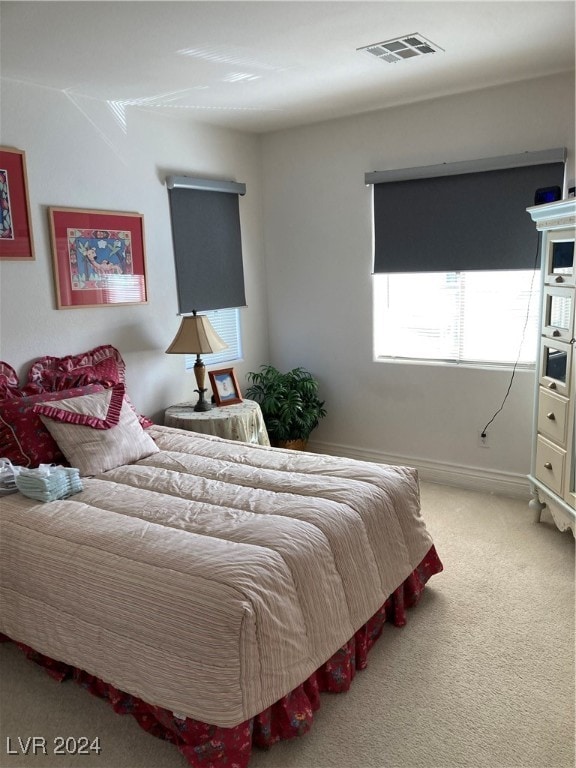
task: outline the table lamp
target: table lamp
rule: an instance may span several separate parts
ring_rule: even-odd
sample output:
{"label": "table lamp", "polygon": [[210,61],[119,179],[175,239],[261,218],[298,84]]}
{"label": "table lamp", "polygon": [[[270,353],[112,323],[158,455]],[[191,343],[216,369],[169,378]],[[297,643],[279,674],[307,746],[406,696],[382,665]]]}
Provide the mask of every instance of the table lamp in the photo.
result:
{"label": "table lamp", "polygon": [[213,405],[205,399],[205,365],[200,356],[202,354],[208,354],[220,351],[228,346],[218,335],[205,315],[199,315],[194,310],[192,315],[183,316],[177,333],[172,342],[165,352],[169,354],[196,354],[196,361],[194,365],[194,370],[199,398],[194,408],[195,411],[209,411]]}

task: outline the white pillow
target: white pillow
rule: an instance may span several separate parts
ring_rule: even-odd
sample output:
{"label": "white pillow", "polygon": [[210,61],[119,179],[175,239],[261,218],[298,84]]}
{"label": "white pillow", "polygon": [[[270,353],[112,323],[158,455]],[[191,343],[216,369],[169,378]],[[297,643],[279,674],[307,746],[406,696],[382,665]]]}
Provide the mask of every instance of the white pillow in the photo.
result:
{"label": "white pillow", "polygon": [[124,398],[124,384],[119,384],[103,392],[58,401],[52,404],[36,404],[33,409],[38,414],[72,467],[78,468],[81,476],[98,474],[121,465],[132,463],[159,451],[153,440],[142,428],[134,411]]}

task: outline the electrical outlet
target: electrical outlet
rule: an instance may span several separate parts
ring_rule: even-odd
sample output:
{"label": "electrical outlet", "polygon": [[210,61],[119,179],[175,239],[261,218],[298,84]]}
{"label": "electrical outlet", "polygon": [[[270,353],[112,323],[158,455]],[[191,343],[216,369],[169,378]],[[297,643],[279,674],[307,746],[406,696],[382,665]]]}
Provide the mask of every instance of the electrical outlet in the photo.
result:
{"label": "electrical outlet", "polygon": [[488,433],[484,433],[480,432],[478,434],[478,446],[484,448],[490,448]]}

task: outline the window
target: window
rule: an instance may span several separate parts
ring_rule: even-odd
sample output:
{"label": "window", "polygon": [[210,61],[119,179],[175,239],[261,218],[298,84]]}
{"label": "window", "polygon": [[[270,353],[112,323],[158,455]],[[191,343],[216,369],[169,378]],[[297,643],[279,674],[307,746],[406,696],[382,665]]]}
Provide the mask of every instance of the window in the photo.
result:
{"label": "window", "polygon": [[376,359],[421,360],[498,367],[532,367],[537,353],[539,292],[538,273],[533,270],[498,270],[494,271],[466,271],[414,273],[375,274],[373,278],[374,322],[374,354]]}
{"label": "window", "polygon": [[551,189],[559,196],[564,186],[565,147],[455,163],[366,173],[365,182],[373,185],[374,259],[374,351],[376,359],[420,360],[481,366],[510,367],[532,367],[536,358],[539,281],[537,275],[540,259],[539,236],[526,210],[535,204],[538,190]]}
{"label": "window", "polygon": [[[203,312],[209,319],[216,332],[229,346],[220,352],[212,354],[202,355],[202,359],[206,365],[213,365],[236,361],[242,358],[242,348],[239,309],[234,308]],[[196,358],[192,355],[185,355],[185,365],[187,371],[193,368]]]}

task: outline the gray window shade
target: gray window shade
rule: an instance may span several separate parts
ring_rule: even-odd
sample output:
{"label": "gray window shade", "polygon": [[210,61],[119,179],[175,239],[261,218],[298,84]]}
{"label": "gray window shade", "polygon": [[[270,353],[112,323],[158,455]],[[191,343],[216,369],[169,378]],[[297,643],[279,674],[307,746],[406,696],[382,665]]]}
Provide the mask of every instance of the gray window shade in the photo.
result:
{"label": "gray window shade", "polygon": [[[179,309],[180,315],[195,311],[210,310],[246,306],[244,283],[238,192],[186,187],[168,183]],[[196,180],[207,185],[210,180]],[[179,180],[186,177],[175,177]]]}
{"label": "gray window shade", "polygon": [[374,183],[374,234],[375,240],[374,273],[415,272],[436,272],[508,269],[533,269],[537,258],[538,234],[525,208],[534,205],[536,189],[556,186],[563,187],[564,161],[517,167]]}

